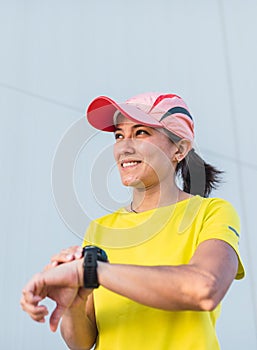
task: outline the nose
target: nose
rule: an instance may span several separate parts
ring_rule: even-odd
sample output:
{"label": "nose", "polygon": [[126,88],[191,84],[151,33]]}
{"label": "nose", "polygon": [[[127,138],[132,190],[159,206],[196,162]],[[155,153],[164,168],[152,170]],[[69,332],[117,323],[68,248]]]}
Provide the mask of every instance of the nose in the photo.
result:
{"label": "nose", "polygon": [[114,144],[114,155],[116,159],[117,160],[118,160],[120,156],[124,156],[134,154],[135,152],[135,143],[133,139],[131,138],[127,138]]}

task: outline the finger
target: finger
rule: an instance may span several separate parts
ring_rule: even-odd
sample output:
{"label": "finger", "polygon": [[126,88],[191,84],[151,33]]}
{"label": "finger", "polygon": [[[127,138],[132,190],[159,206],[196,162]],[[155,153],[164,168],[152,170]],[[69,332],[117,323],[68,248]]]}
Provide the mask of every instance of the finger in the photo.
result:
{"label": "finger", "polygon": [[39,304],[38,303],[42,300],[42,297],[38,295],[34,295],[34,293],[30,291],[24,290],[22,292],[22,297],[21,301],[23,299],[25,303],[27,303],[35,306]]}
{"label": "finger", "polygon": [[27,298],[32,298],[40,296],[42,297],[45,287],[45,285],[43,275],[42,273],[36,273],[32,278],[26,285],[23,289],[23,296],[25,296]]}
{"label": "finger", "polygon": [[75,246],[74,246],[66,249],[64,249],[59,253],[54,255],[51,259],[52,263],[54,261],[60,262],[71,261],[69,260],[73,259],[74,255],[75,252],[77,247]]}
{"label": "finger", "polygon": [[52,262],[54,263],[51,263],[47,265],[43,268],[43,272],[48,270],[53,267],[56,267],[53,265],[57,265],[57,262]]}
{"label": "finger", "polygon": [[55,255],[51,258],[51,263],[57,264],[58,265],[59,263],[63,263],[68,262],[74,259],[73,254],[71,254],[67,252],[65,253],[63,253]]}
{"label": "finger", "polygon": [[47,314],[48,316],[48,311],[45,305],[36,305],[36,306],[30,303],[26,302],[24,298],[22,298],[20,302],[20,304],[23,310],[28,313],[31,318],[36,321],[40,322],[44,322],[44,319]]}
{"label": "finger", "polygon": [[78,247],[74,255],[75,255],[75,259],[80,259],[82,256],[82,251],[83,251],[82,247]]}
{"label": "finger", "polygon": [[71,261],[76,259],[80,259],[82,256],[82,248],[79,246],[73,246],[71,247],[70,247],[61,251],[60,253],[55,255],[51,258],[51,262],[54,263],[62,263]]}
{"label": "finger", "polygon": [[43,270],[43,272],[44,272],[54,267],[58,266],[59,263],[56,261],[52,261],[52,262],[45,266]]}
{"label": "finger", "polygon": [[64,313],[65,309],[62,307],[57,305],[55,309],[52,313],[49,321],[50,325],[50,328],[52,332],[55,332],[57,330],[59,322]]}
{"label": "finger", "polygon": [[45,306],[39,306],[30,312],[27,312],[33,320],[39,322],[43,323],[45,322],[45,318],[48,314],[48,311]]}
{"label": "finger", "polygon": [[23,292],[23,294],[20,300],[20,304],[23,310],[29,313],[31,313],[38,307],[39,307],[38,303],[43,299],[39,296],[33,296],[33,294],[28,292]]}

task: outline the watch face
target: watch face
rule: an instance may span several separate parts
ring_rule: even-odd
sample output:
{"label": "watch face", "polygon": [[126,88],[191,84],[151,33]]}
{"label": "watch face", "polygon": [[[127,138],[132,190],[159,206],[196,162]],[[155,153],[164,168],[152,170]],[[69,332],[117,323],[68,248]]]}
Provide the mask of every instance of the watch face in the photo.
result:
{"label": "watch face", "polygon": [[89,245],[84,247],[82,252],[82,256],[84,256],[85,252],[86,251],[90,251],[94,250],[95,251],[96,249],[97,255],[97,260],[101,261],[106,262],[108,261],[108,257],[105,251],[102,249],[98,247]]}
{"label": "watch face", "polygon": [[100,261],[106,262],[108,261],[108,257],[105,251],[99,248],[98,247],[99,251],[97,253],[97,259]]}

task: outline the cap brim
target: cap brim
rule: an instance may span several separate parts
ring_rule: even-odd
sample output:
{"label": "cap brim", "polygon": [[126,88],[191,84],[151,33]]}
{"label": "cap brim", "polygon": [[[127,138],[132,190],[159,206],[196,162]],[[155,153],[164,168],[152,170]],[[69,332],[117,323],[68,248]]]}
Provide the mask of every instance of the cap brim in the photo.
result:
{"label": "cap brim", "polygon": [[133,121],[141,123],[144,125],[152,127],[162,127],[162,124],[146,113],[135,106],[135,105],[123,103],[119,104],[109,98],[105,96],[100,96],[93,100],[88,107],[87,112],[87,118],[90,124],[94,127],[100,130],[112,132],[115,131],[114,118],[114,114],[118,109],[121,114]]}

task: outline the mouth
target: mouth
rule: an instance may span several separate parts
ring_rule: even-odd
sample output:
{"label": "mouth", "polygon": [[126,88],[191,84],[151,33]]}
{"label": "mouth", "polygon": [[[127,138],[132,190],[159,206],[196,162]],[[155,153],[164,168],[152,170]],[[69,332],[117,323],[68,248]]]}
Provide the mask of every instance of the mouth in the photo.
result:
{"label": "mouth", "polygon": [[131,168],[136,166],[141,163],[143,162],[135,160],[134,160],[131,160],[127,161],[122,161],[121,163],[121,167],[125,169],[126,168]]}

